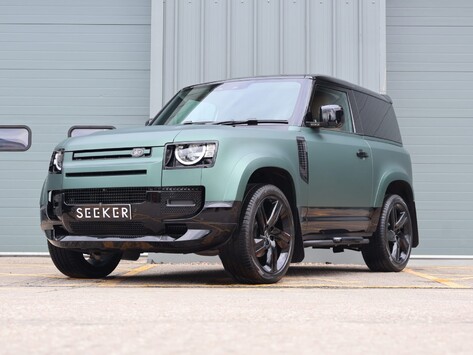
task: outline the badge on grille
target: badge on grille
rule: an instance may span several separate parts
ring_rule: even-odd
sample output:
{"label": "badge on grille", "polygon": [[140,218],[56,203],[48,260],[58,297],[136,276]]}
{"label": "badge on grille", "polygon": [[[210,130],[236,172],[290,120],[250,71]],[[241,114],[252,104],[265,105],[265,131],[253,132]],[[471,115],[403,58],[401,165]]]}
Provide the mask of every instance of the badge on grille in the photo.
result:
{"label": "badge on grille", "polygon": [[137,158],[143,156],[145,153],[145,149],[143,148],[134,148],[132,151],[131,156]]}

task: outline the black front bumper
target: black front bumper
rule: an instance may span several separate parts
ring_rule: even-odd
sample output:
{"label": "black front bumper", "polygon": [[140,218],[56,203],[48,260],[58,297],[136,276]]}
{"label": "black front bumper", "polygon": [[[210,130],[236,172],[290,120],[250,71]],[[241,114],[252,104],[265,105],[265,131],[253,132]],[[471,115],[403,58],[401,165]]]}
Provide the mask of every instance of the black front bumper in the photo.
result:
{"label": "black front bumper", "polygon": [[[41,206],[41,226],[50,242],[57,247],[83,251],[98,250],[114,250],[148,252],[189,253],[214,250],[226,242],[237,228],[241,205],[239,201],[223,202],[205,202],[205,190],[200,187],[187,187],[153,188],[123,188],[81,189],[58,191],[53,191],[47,205]],[[78,220],[72,211],[79,206],[104,206],[126,204],[130,206],[132,218],[128,220],[98,219]]]}

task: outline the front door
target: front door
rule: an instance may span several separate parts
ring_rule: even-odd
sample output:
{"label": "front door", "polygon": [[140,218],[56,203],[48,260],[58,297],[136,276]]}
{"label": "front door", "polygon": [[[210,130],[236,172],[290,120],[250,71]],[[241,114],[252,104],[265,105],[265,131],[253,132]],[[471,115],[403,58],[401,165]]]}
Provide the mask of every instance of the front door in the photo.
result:
{"label": "front door", "polygon": [[304,224],[304,234],[334,231],[358,232],[366,230],[369,225],[372,209],[372,171],[373,167],[370,147],[363,137],[354,133],[352,117],[347,93],[341,90],[319,87],[314,95],[311,105],[312,116],[315,120],[319,119],[320,106],[329,105],[339,105],[343,110],[343,120],[339,127],[331,128],[304,128],[309,160],[309,188],[308,205],[305,211]]}

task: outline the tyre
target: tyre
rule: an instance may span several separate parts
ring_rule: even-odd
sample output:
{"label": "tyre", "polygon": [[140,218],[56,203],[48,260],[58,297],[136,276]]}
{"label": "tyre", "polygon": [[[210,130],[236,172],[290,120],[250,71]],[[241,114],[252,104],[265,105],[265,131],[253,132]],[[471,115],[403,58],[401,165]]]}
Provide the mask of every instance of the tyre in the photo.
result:
{"label": "tyre", "polygon": [[274,283],[280,280],[286,273],[291,261],[295,243],[295,232],[293,216],[289,202],[281,190],[272,185],[256,185],[249,190],[242,207],[239,232],[233,235],[232,239],[224,246],[219,255],[226,270],[239,282],[255,284],[260,283]]}
{"label": "tyre", "polygon": [[397,195],[390,195],[386,197],[383,205],[377,230],[372,237],[369,244],[362,249],[362,254],[365,262],[371,271],[391,272],[398,272],[404,269],[408,262],[412,248],[413,232],[412,221],[408,207],[403,199]]}
{"label": "tyre", "polygon": [[48,247],[51,258],[57,269],[65,275],[74,278],[103,278],[110,274],[117,266],[121,259],[121,253],[117,252],[82,254],[84,253],[60,248],[53,245],[48,241]]}

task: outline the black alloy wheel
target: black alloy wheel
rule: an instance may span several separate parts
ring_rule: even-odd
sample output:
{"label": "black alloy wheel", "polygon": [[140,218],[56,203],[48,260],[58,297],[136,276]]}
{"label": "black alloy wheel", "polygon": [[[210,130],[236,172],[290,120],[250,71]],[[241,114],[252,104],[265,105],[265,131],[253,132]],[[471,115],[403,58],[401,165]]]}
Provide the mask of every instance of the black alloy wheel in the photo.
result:
{"label": "black alloy wheel", "polygon": [[367,265],[372,271],[397,272],[403,270],[407,264],[411,253],[413,232],[412,222],[408,207],[403,199],[397,195],[390,195],[385,200],[381,214],[377,230],[371,239],[370,243],[362,249],[363,257]]}
{"label": "black alloy wheel", "polygon": [[221,259],[225,268],[237,281],[245,283],[274,283],[280,280],[287,271],[293,254],[295,241],[295,231],[292,211],[289,202],[281,190],[272,185],[258,185],[248,191],[242,211],[242,217],[239,233],[235,234],[230,242],[226,244],[220,254]]}

